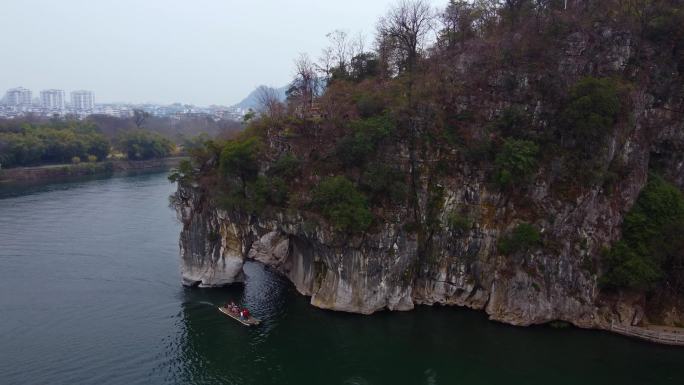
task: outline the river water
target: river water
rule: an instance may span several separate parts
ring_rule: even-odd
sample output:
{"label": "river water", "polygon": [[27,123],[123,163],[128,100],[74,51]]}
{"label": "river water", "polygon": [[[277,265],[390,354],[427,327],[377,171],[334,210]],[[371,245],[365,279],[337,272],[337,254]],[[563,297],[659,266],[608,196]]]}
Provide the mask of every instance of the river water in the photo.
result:
{"label": "river water", "polygon": [[[0,384],[98,385],[113,384],[298,384],[569,384],[684,384],[684,349],[653,345],[602,332],[543,327],[519,328],[491,322],[481,312],[449,307],[421,307],[406,313],[383,312],[369,317],[313,309],[284,279],[255,263],[246,265],[248,280],[244,286],[225,289],[186,289],[180,286],[177,239],[181,228],[167,202],[174,188],[161,173],[29,187],[0,187]],[[245,303],[264,324],[256,328],[247,328],[217,312],[214,306],[230,299]]]}

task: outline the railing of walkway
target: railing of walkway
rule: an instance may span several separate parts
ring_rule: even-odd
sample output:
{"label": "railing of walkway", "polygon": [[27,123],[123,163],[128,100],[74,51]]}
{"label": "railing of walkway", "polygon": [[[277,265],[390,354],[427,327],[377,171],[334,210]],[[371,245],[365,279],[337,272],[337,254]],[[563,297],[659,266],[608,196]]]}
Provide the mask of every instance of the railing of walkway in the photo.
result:
{"label": "railing of walkway", "polygon": [[629,326],[624,326],[613,323],[611,326],[611,330],[617,333],[657,343],[671,345],[684,346],[684,333],[668,332],[665,331],[651,330],[641,327]]}

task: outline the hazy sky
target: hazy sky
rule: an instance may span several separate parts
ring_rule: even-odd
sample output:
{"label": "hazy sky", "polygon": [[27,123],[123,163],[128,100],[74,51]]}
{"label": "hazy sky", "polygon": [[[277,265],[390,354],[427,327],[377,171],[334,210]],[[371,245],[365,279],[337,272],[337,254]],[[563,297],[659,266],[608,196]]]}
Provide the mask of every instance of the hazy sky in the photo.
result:
{"label": "hazy sky", "polygon": [[[68,92],[75,89],[88,89],[94,91],[97,103],[119,101],[172,103],[179,102],[201,105],[236,103],[261,83],[280,87],[290,81],[293,73],[293,59],[303,51],[316,57],[327,43],[326,34],[335,29],[364,32],[371,38],[377,20],[394,0],[351,0],[339,1],[317,0],[7,0],[1,0],[0,11],[0,93],[11,87],[22,86],[32,89],[35,97],[41,89],[60,88]],[[431,0],[435,6],[446,4],[446,0]]]}

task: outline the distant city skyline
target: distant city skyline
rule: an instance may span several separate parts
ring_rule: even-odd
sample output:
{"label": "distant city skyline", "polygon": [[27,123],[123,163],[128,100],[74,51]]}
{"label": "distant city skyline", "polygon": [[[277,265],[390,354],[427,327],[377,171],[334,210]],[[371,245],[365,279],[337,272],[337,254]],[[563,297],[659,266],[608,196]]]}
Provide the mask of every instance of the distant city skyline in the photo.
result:
{"label": "distant city skyline", "polygon": [[249,111],[249,107],[239,106],[222,106],[218,105],[204,106],[176,103],[167,104],[151,103],[133,103],[129,102],[119,103],[114,102],[96,103],[94,93],[89,90],[74,90],[70,92],[68,103],[65,97],[65,90],[59,89],[52,89],[40,90],[37,98],[31,89],[20,86],[8,89],[0,99],[0,119],[19,119],[29,116],[39,117],[70,116],[82,119],[92,115],[106,115],[121,118],[131,118],[136,110],[142,110],[153,116],[180,119],[196,117],[208,117],[216,121],[228,119],[238,121]]}
{"label": "distant city skyline", "polygon": [[[293,75],[293,60],[301,53],[307,53],[315,58],[328,43],[325,35],[336,29],[366,33],[370,45],[376,22],[394,0],[327,2],[308,0],[271,1],[203,0],[192,2],[177,0],[121,0],[114,3],[84,0],[23,0],[5,2],[0,17],[0,50],[4,58],[0,64],[0,91],[20,86],[37,91],[48,89],[78,90],[94,90],[99,103],[155,103],[168,104],[176,102],[198,105],[234,105],[260,84],[277,87],[287,84]],[[443,7],[447,0],[433,0],[433,5]]]}
{"label": "distant city skyline", "polygon": [[[88,97],[92,101],[88,105],[103,104],[136,105],[189,105],[201,107],[218,106],[230,107],[225,104],[212,103],[205,105],[201,105],[180,101],[162,103],[150,101],[140,102],[135,102],[126,100],[110,101],[105,101],[95,100],[94,96],[96,92],[92,90],[67,89],[43,88],[33,89],[19,85],[3,90],[0,89],[0,104],[11,105],[33,105],[59,109],[73,104],[74,96],[80,98],[82,93],[90,93]],[[244,95],[240,100],[244,99],[247,95]],[[11,101],[13,97],[16,101]]]}
{"label": "distant city skyline", "polygon": [[65,109],[66,104],[65,99],[65,94],[64,90],[54,89],[47,90],[43,90],[40,92],[41,100],[42,107],[51,110],[55,111],[59,111]]}

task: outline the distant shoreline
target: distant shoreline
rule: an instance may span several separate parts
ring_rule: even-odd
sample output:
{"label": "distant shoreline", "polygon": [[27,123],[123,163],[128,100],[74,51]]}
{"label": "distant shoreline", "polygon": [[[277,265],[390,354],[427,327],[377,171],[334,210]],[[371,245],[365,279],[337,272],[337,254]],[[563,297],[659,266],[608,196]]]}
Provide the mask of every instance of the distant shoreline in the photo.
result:
{"label": "distant shoreline", "polygon": [[125,160],[111,160],[93,163],[67,164],[46,165],[30,167],[21,167],[5,169],[0,170],[0,183],[25,182],[30,182],[56,180],[67,178],[133,171],[160,170],[175,167],[186,157],[169,157],[165,158],[135,161]]}

